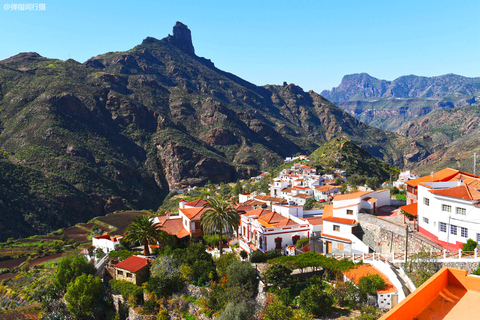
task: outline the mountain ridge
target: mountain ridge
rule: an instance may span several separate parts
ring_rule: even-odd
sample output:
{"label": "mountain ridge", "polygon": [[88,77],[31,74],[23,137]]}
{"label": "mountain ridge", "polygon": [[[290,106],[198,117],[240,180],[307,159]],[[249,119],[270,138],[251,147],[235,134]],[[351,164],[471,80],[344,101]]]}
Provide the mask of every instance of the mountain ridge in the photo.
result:
{"label": "mountain ridge", "polygon": [[407,122],[436,110],[468,106],[477,103],[480,98],[480,78],[471,78],[453,74],[431,77],[424,77],[412,75],[402,76],[391,81],[377,79],[365,73],[344,76],[340,85],[330,90],[322,90],[322,95],[356,118],[366,123],[386,130],[395,131]]}
{"label": "mountain ridge", "polygon": [[[410,139],[363,124],[313,91],[306,92],[295,84],[256,86],[230,73],[217,69],[210,60],[196,56],[187,26],[177,22],[172,35],[160,40],[148,37],[132,49],[124,52],[111,52],[95,56],[83,63],[72,60],[48,59],[34,53],[22,53],[0,62],[0,148],[8,153],[8,161],[21,168],[31,169],[47,177],[53,176],[68,188],[53,188],[54,192],[39,187],[38,197],[50,206],[56,221],[41,225],[42,216],[48,213],[41,210],[25,221],[26,213],[7,206],[1,213],[4,217],[21,214],[27,236],[33,228],[41,232],[87,220],[116,210],[135,209],[157,209],[169,191],[190,185],[202,185],[208,181],[223,182],[249,177],[282,162],[285,157],[298,152],[309,153],[334,137],[345,136],[371,154],[400,167],[421,160],[429,155],[428,148]],[[61,209],[53,204],[68,197],[67,189],[78,195],[76,199],[87,199],[91,206],[91,213],[76,207],[68,200]],[[69,219],[63,219],[60,211],[69,213]]]}

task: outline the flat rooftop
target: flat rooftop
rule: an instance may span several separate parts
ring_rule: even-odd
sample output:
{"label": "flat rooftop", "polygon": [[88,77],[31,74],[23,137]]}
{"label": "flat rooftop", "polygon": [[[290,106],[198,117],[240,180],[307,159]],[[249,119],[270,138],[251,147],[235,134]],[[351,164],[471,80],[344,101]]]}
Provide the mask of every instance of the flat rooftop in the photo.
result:
{"label": "flat rooftop", "polygon": [[459,269],[444,267],[405,299],[379,319],[382,320],[405,319],[428,320],[436,320],[444,319],[448,320],[465,319],[480,319],[480,277],[476,276],[467,276],[467,271]]}

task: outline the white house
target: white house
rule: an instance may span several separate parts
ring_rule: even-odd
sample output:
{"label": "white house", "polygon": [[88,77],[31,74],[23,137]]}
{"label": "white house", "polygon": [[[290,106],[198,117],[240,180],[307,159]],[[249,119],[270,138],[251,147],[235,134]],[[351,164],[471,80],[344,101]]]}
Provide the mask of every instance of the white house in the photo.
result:
{"label": "white house", "polygon": [[110,251],[114,251],[120,247],[120,239],[123,238],[123,235],[113,236],[108,235],[110,234],[104,233],[103,235],[95,237],[92,237],[92,246],[98,249],[102,249],[104,253],[109,253]]}
{"label": "white house", "polygon": [[457,250],[462,248],[463,243],[466,243],[468,239],[472,239],[478,242],[480,239],[480,226],[479,222],[480,212],[480,179],[468,178],[455,181],[439,182],[423,182],[418,184],[418,202],[411,205],[417,205],[419,231],[449,250]]}
{"label": "white house", "polygon": [[338,187],[329,185],[322,185],[320,186],[316,186],[314,190],[314,198],[317,200],[323,200],[327,201],[331,199],[339,190]]}
{"label": "white house", "polygon": [[326,205],[323,214],[323,222],[322,237],[324,240],[324,252],[329,253],[368,253],[370,248],[366,245],[355,235],[357,230],[359,212],[376,213],[378,207],[384,206],[390,204],[390,190],[383,190],[381,191],[358,191],[350,194],[336,195],[332,205]]}

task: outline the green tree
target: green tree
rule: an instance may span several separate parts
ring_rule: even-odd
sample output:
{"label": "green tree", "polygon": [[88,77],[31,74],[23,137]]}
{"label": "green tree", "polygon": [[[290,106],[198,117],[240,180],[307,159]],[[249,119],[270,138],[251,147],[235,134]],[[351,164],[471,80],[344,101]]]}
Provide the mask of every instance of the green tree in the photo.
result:
{"label": "green tree", "polygon": [[301,293],[298,301],[301,308],[306,312],[314,315],[318,317],[322,316],[331,310],[334,301],[332,297],[324,290],[326,288],[322,285],[318,284],[314,284],[304,289]]}
{"label": "green tree", "polygon": [[380,181],[379,181],[378,177],[374,176],[366,179],[366,183],[369,188],[373,190],[374,190],[378,189],[380,185]]}
{"label": "green tree", "polygon": [[303,207],[304,210],[309,210],[313,209],[315,205],[318,202],[312,198],[308,199],[307,199]]}
{"label": "green tree", "polygon": [[473,251],[477,248],[478,244],[477,242],[471,239],[468,239],[467,242],[462,245],[462,251]]}
{"label": "green tree", "polygon": [[273,262],[264,274],[264,278],[266,282],[272,284],[272,286],[281,288],[285,287],[289,284],[291,279],[291,275],[293,270],[289,268],[283,264]]}
{"label": "green tree", "polygon": [[356,187],[357,186],[363,186],[365,183],[366,178],[365,177],[358,174],[353,174],[349,176],[348,175],[347,181],[348,185]]}
{"label": "green tree", "polygon": [[59,261],[56,268],[54,272],[52,281],[55,288],[61,290],[65,290],[70,282],[79,276],[83,274],[89,274],[93,275],[95,271],[93,264],[87,262],[83,256],[69,256],[64,258]]}
{"label": "green tree", "polygon": [[257,274],[255,268],[248,262],[236,261],[229,265],[226,270],[227,280],[227,287],[232,288],[240,288],[244,291],[247,296],[251,297],[255,295],[257,291]]}
{"label": "green tree", "polygon": [[73,281],[68,284],[65,296],[65,300],[67,304],[68,311],[77,319],[81,319],[91,315],[99,306],[102,300],[103,289],[101,279],[90,275],[82,274]]}
{"label": "green tree", "polygon": [[232,190],[232,194],[235,196],[237,196],[242,193],[243,193],[243,188],[241,183],[238,179],[235,185]]}
{"label": "green tree", "polygon": [[380,275],[376,274],[373,275],[369,275],[361,277],[358,282],[358,288],[362,291],[366,292],[370,295],[376,295],[378,289],[379,290],[386,289],[387,285],[385,281]]}
{"label": "green tree", "polygon": [[265,309],[264,310],[264,320],[271,320],[288,319],[292,319],[294,315],[293,309],[289,306],[285,305],[278,297],[274,296],[273,297],[273,302],[267,305]]}
{"label": "green tree", "polygon": [[156,243],[163,235],[160,229],[161,227],[159,223],[153,223],[153,218],[147,215],[141,215],[133,219],[131,224],[127,227],[127,235],[126,237],[128,241],[135,242],[137,241],[143,244],[144,248],[144,255],[150,255],[149,243]]}
{"label": "green tree", "polygon": [[228,253],[222,256],[218,259],[215,261],[217,269],[218,275],[222,275],[226,274],[226,271],[229,266],[233,263],[237,261],[238,261],[236,254],[232,252],[233,253]]}
{"label": "green tree", "polygon": [[252,319],[255,310],[253,306],[249,306],[245,300],[235,303],[232,302],[228,303],[225,309],[216,319],[221,320],[247,320]]}
{"label": "green tree", "polygon": [[[219,238],[222,239],[223,232],[231,233],[238,228],[240,221],[240,217],[233,206],[225,200],[220,198],[213,198],[208,200],[207,201],[206,208],[208,208],[203,214],[201,220],[201,224],[203,229],[205,233],[210,234],[219,234]],[[224,246],[220,245],[220,255],[222,255]]]}

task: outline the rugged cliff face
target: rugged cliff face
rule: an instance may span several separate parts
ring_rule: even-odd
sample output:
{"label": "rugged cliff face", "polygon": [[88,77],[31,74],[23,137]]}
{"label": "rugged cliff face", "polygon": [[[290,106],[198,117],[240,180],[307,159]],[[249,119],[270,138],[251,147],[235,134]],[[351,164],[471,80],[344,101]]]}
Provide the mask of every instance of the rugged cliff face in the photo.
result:
{"label": "rugged cliff face", "polygon": [[467,106],[477,103],[480,97],[480,78],[470,78],[452,74],[434,77],[420,77],[412,75],[400,77],[392,81],[380,80],[365,73],[359,74],[346,75],[339,86],[329,91],[325,90],[321,93],[324,97],[335,103],[344,110],[363,122],[387,130],[395,131],[404,124],[419,117],[427,114],[435,110]]}
{"label": "rugged cliff face", "polygon": [[[0,62],[0,149],[7,151],[6,161],[23,172],[17,176],[21,180],[27,169],[38,175],[33,186],[22,190],[45,205],[26,219],[30,209],[14,210],[14,204],[7,205],[0,216],[22,215],[26,230],[46,230],[76,222],[117,209],[156,209],[170,189],[213,182],[229,181],[250,176],[282,161],[284,157],[300,152],[310,153],[332,137],[345,136],[372,154],[400,167],[428,156],[428,150],[404,137],[363,124],[314,92],[305,92],[295,84],[259,87],[215,67],[211,61],[197,56],[192,43],[190,30],[181,23],[176,23],[172,35],[160,40],[148,37],[139,45],[129,51],[101,54],[81,64],[73,60],[64,61],[44,58],[35,53],[23,53]],[[57,218],[41,224],[46,214]]]}
{"label": "rugged cliff face", "polygon": [[[437,111],[420,118],[405,125],[398,129],[397,133],[416,139],[429,148],[432,152],[429,156],[422,160],[418,164],[418,171],[427,174],[433,170],[441,169],[445,167],[457,168],[469,172],[473,172],[473,167],[474,163],[473,156],[475,152],[480,156],[480,133],[479,122],[480,106],[471,106],[469,107],[457,108]],[[477,168],[477,175],[479,171]]]}

